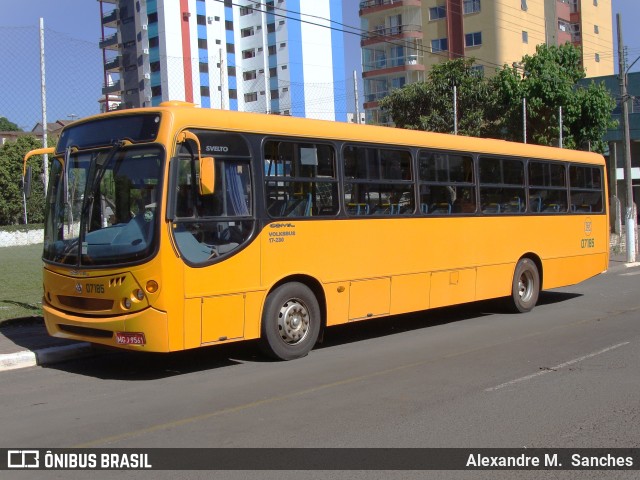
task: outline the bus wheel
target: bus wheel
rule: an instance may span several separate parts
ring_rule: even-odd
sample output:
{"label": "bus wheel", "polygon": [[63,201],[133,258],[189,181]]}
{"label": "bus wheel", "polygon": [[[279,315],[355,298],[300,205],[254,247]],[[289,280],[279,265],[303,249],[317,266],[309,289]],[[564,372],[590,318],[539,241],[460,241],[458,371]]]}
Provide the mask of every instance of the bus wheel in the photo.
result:
{"label": "bus wheel", "polygon": [[279,286],[268,295],[265,303],[262,320],[260,347],[265,354],[280,360],[289,360],[306,356],[315,344],[319,336],[321,317],[319,305],[313,292],[304,284],[297,282],[291,282]]}
{"label": "bus wheel", "polygon": [[516,265],[512,286],[512,304],[514,311],[522,313],[528,312],[532,310],[537,302],[540,290],[540,278],[537,266],[534,261],[528,258],[522,258]]}

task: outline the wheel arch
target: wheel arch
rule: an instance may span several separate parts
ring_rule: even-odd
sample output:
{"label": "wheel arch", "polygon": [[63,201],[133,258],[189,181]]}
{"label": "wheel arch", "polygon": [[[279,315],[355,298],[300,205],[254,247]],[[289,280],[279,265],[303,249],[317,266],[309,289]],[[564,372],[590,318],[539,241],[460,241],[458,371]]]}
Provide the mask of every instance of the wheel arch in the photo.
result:
{"label": "wheel arch", "polygon": [[532,252],[527,252],[522,255],[518,260],[515,265],[521,260],[525,258],[532,260],[535,264],[538,271],[540,283],[540,290],[542,290],[544,285],[543,264],[541,259],[536,253]]}

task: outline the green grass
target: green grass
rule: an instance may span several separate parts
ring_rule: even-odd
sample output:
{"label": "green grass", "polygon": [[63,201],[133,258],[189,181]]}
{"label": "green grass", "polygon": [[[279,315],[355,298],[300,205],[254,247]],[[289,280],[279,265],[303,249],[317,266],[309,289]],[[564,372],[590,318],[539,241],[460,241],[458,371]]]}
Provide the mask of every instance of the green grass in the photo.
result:
{"label": "green grass", "polygon": [[8,247],[0,247],[0,274],[4,277],[0,283],[0,324],[7,320],[16,318],[38,316],[42,315],[41,303],[42,299],[42,244]]}

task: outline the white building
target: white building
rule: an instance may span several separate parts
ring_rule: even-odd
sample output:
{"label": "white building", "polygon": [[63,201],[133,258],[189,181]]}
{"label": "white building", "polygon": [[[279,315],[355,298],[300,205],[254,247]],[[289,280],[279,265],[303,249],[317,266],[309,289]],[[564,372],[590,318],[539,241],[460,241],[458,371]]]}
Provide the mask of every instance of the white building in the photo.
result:
{"label": "white building", "polygon": [[102,95],[119,95],[124,108],[156,105],[165,100],[182,100],[195,103],[203,107],[278,114],[346,121],[346,76],[344,58],[344,39],[341,31],[329,28],[331,21],[342,22],[342,3],[338,0],[271,0],[266,2],[241,0],[100,0],[103,34],[100,46],[104,50],[105,78],[113,77],[113,86],[106,81]]}

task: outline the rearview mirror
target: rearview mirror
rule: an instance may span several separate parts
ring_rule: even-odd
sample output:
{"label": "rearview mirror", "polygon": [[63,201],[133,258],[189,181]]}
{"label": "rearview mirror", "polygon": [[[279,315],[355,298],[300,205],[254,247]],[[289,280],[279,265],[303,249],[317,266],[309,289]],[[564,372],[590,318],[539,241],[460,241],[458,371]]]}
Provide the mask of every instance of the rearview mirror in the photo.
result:
{"label": "rearview mirror", "polygon": [[28,198],[30,197],[32,185],[32,167],[28,166],[26,170],[26,172],[23,178],[23,189],[25,197]]}
{"label": "rearview mirror", "polygon": [[199,175],[199,191],[200,195],[209,195],[215,193],[215,159],[212,157],[201,157],[199,160],[200,177]]}

